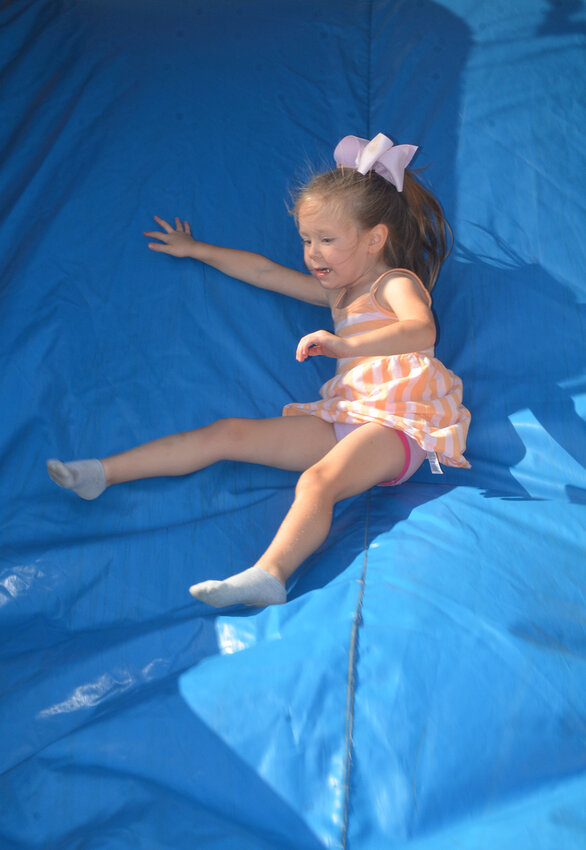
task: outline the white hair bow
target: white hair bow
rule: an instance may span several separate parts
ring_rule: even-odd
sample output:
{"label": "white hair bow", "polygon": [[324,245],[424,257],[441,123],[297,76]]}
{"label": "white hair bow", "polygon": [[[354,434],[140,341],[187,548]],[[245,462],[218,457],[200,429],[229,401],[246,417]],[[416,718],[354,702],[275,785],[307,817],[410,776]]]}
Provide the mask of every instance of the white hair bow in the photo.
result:
{"label": "white hair bow", "polygon": [[404,175],[405,169],[418,149],[417,145],[395,145],[386,135],[379,133],[370,141],[351,135],[344,137],[337,145],[334,152],[334,159],[338,165],[356,168],[360,174],[365,174],[372,169],[394,185],[399,192],[403,191]]}

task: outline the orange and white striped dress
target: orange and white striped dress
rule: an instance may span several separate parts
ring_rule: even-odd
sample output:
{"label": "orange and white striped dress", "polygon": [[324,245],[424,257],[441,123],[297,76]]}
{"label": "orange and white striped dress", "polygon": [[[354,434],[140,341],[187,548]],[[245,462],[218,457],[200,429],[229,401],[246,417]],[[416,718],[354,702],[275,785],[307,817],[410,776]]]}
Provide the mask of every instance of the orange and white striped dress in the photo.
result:
{"label": "orange and white striped dress", "polygon": [[[388,356],[368,356],[338,359],[336,375],[323,385],[320,391],[321,401],[287,404],[282,415],[315,415],[331,423],[361,424],[375,422],[400,431],[411,437],[428,453],[435,453],[443,465],[468,468],[471,464],[463,457],[471,413],[462,405],[462,380],[435,358],[433,347],[419,352]],[[378,301],[377,292],[381,281],[389,275],[410,277],[418,282],[430,306],[431,298],[420,279],[411,271],[395,269],[378,278],[369,291],[353,301],[348,307],[340,306],[346,290],[342,289],[331,308],[336,336],[349,337],[379,328],[398,320],[396,315]]]}

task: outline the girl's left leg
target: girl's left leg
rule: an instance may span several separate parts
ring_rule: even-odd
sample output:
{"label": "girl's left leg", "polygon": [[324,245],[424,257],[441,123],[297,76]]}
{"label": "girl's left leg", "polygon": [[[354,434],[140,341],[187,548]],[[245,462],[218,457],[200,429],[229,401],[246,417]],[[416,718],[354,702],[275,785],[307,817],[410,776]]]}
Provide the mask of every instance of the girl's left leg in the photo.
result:
{"label": "girl's left leg", "polygon": [[329,533],[334,505],[341,500],[356,495],[385,480],[391,480],[399,475],[405,463],[405,451],[402,441],[392,429],[370,422],[354,430],[338,443],[319,461],[302,473],[297,484],[294,502],[269,547],[253,567],[223,581],[206,581],[190,587],[191,595],[217,608],[233,604],[264,605],[286,602],[285,583],[298,566],[323,543]]}
{"label": "girl's left leg", "polygon": [[90,500],[97,498],[108,486],[150,477],[188,475],[221,460],[229,460],[262,464],[301,472],[323,457],[337,442],[332,424],[313,416],[282,416],[264,419],[226,418],[190,431],[169,435],[101,459],[87,459],[64,463],[55,459],[47,461],[49,476],[62,487],[74,490],[80,497]]}

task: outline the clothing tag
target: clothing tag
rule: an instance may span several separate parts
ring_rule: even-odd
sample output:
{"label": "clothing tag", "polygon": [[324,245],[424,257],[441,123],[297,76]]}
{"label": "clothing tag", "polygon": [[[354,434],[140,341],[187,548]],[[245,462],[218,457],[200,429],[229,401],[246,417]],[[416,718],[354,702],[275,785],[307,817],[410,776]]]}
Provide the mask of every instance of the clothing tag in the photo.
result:
{"label": "clothing tag", "polygon": [[444,474],[437,456],[436,452],[430,451],[426,453],[430,466],[432,474]]}

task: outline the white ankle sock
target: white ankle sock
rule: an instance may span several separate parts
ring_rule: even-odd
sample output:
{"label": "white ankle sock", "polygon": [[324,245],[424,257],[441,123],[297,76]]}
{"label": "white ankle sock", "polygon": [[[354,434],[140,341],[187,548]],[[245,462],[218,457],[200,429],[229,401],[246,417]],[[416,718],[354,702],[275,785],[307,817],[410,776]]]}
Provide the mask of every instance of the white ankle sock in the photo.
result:
{"label": "white ankle sock", "polygon": [[254,566],[222,581],[208,580],[192,586],[189,590],[190,594],[201,601],[214,607],[222,607],[237,604],[241,604],[262,607],[273,604],[282,604],[286,602],[286,590],[278,579],[260,567]]}
{"label": "white ankle sock", "polygon": [[71,489],[84,499],[89,500],[97,498],[106,488],[106,481],[104,469],[99,459],[93,459],[69,462],[65,463],[55,459],[47,460],[47,468],[50,478],[64,488]]}

